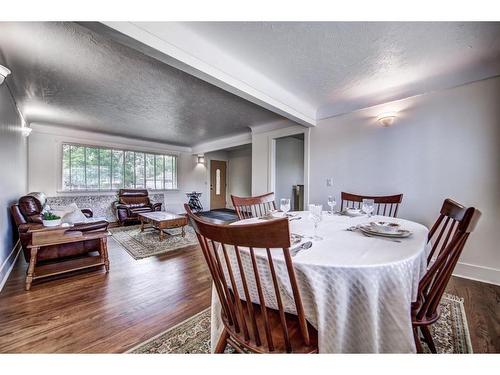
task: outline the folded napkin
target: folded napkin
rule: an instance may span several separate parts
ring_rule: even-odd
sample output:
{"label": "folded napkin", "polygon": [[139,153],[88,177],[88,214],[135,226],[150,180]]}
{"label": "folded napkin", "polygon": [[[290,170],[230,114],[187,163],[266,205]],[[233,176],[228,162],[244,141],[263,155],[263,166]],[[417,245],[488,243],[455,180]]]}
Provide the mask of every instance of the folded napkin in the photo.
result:
{"label": "folded napkin", "polygon": [[301,250],[305,250],[311,248],[312,246],[312,242],[310,241],[306,241],[308,242],[305,242],[300,245],[290,249],[290,253],[292,257],[296,256]]}

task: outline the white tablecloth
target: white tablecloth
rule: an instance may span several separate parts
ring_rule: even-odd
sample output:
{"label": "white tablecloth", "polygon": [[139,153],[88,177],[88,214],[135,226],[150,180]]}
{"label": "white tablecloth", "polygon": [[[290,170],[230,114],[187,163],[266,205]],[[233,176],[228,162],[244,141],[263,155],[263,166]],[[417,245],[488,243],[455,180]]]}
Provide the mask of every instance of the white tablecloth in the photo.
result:
{"label": "white tablecloth", "polygon": [[[427,228],[417,223],[400,219],[385,218],[380,216],[354,218],[325,214],[317,232],[324,240],[314,241],[311,248],[298,253],[293,259],[295,269],[307,320],[319,331],[319,349],[321,353],[402,353],[415,352],[410,313],[411,302],[415,301],[419,282],[426,270]],[[399,222],[404,229],[412,231],[413,235],[399,243],[377,238],[369,238],[358,232],[345,231],[347,227],[379,219]],[[279,251],[273,257],[279,278],[280,286],[286,309],[294,313],[287,273]],[[221,305],[214,290],[212,296],[212,351],[223,328],[220,315]],[[291,232],[307,235],[313,235],[313,225],[308,219],[308,212],[300,212],[302,219],[289,222]],[[270,277],[263,258],[259,265],[261,276],[268,279],[264,283],[268,283],[266,304],[272,307],[275,299]],[[257,222],[257,219],[249,219],[232,224]],[[251,292],[252,300],[258,301],[255,293]],[[252,274],[250,267],[246,275]],[[252,267],[244,260],[245,266]],[[233,271],[238,267],[233,263]]]}

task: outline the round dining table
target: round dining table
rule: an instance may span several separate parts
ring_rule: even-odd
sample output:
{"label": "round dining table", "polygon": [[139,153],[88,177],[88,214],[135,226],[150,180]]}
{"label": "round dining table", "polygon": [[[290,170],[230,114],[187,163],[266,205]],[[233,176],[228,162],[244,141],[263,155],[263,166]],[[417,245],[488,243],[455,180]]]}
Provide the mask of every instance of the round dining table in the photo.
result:
{"label": "round dining table", "polygon": [[[292,244],[291,249],[293,263],[307,320],[318,330],[319,353],[413,353],[415,349],[411,320],[411,303],[416,300],[419,282],[425,273],[427,266],[426,259],[429,248],[428,241],[428,229],[423,225],[403,219],[378,216],[366,216],[352,217],[324,212],[315,237],[313,224],[306,212],[293,212],[289,224],[291,234],[302,236],[301,242]],[[409,237],[395,240],[376,236],[366,236],[360,230],[347,230],[370,221],[388,221],[397,223],[412,233]],[[217,295],[213,290],[212,297],[211,343],[213,351],[223,327],[220,315],[221,307]],[[281,289],[285,295],[291,293],[284,264],[280,271]],[[231,223],[238,225],[262,222],[258,217]],[[294,312],[293,299],[284,307],[290,312]],[[310,240],[312,247],[300,249],[301,244]],[[272,308],[273,297],[266,298],[266,305]],[[274,261],[279,266],[281,261],[279,256]],[[277,217],[284,215],[278,212]]]}

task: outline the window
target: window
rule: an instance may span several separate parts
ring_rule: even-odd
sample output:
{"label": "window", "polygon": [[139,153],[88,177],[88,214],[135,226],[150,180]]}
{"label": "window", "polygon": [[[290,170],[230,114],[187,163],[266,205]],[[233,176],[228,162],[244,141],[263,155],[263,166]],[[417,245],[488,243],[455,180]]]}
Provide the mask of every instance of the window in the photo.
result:
{"label": "window", "polygon": [[114,190],[122,188],[146,188],[152,190],[170,190],[177,189],[177,156],[95,147],[72,144],[63,144],[62,157],[62,190],[67,191],[87,191]]}

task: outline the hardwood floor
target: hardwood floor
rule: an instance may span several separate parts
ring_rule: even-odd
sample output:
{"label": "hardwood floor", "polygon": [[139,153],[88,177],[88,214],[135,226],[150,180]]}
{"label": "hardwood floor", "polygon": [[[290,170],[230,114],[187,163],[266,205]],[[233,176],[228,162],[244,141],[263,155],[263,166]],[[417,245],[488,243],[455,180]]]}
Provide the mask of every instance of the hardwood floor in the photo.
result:
{"label": "hardwood floor", "polygon": [[14,270],[0,295],[0,353],[17,352],[29,353],[34,352],[49,353],[70,352],[105,353],[122,352],[184,320],[209,306],[211,295],[210,275],[198,246],[183,249],[161,256],[136,261],[110,237],[109,242],[110,272],[106,274],[103,269],[43,282],[35,282],[30,292],[23,291],[26,265],[21,255]]}
{"label": "hardwood floor", "polygon": [[[24,292],[26,264],[20,256],[9,279],[0,295],[0,353],[53,353],[57,352],[78,353],[110,353],[122,352],[175,325],[209,306],[211,295],[210,276],[199,248],[195,246],[157,257],[152,257],[136,261],[110,237],[109,252],[111,267],[110,273],[106,274],[102,269],[47,281],[34,282],[31,292]],[[448,291],[465,299],[465,306],[474,352],[500,352],[500,320],[499,316],[500,296],[500,287],[459,278],[453,278],[448,287]]]}
{"label": "hardwood floor", "polygon": [[460,297],[464,298],[464,304],[474,353],[500,353],[500,286],[480,282],[456,277],[452,277],[447,287],[447,291]]}

